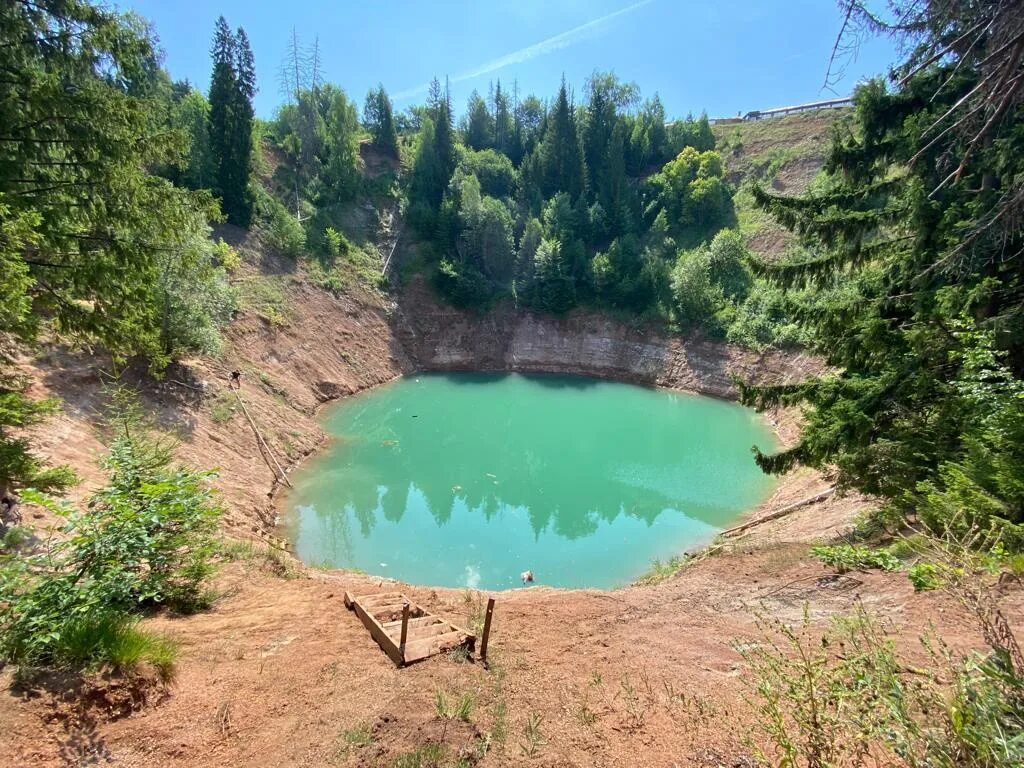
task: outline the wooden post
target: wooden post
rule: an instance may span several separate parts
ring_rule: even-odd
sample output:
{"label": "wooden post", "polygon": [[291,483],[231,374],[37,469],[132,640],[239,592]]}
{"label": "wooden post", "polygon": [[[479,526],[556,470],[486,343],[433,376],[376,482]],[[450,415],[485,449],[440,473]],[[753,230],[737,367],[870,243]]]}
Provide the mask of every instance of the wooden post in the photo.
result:
{"label": "wooden post", "polygon": [[404,662],[406,642],[407,640],[408,624],[410,615],[410,604],[406,601],[403,605],[403,610],[399,650]]}
{"label": "wooden post", "polygon": [[488,640],[490,631],[494,606],[495,600],[489,597],[486,609],[485,619],[480,648],[480,659],[486,662]]}

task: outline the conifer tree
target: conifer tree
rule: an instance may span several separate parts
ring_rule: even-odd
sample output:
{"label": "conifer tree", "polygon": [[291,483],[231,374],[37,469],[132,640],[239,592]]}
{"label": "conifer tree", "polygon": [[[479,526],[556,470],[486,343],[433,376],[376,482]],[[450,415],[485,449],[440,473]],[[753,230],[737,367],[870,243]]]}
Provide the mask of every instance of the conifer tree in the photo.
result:
{"label": "conifer tree", "polygon": [[[152,39],[121,15],[83,2],[37,0],[0,4],[0,72],[0,125],[4,133],[0,182],[0,338],[30,344],[43,324],[52,324],[64,338],[101,345],[118,360],[138,355],[164,363],[159,313],[161,261],[177,257],[198,237],[205,238],[207,218],[215,213],[209,195],[179,188],[147,169],[180,165],[187,137],[183,129],[152,130],[166,115],[150,95],[158,65]],[[41,420],[55,405],[26,397],[27,380],[17,375],[8,357],[9,343],[0,348],[0,493],[8,505],[19,488],[29,484],[38,489],[61,487],[73,479],[68,471],[48,469],[33,453],[23,429]]]}
{"label": "conifer tree", "polygon": [[[781,473],[796,464],[837,467],[839,484],[886,497],[906,511],[921,503],[977,516],[989,511],[1018,522],[1024,521],[1024,478],[1019,436],[1024,433],[1024,386],[1024,273],[1020,266],[1024,241],[1019,224],[999,226],[1000,206],[1008,199],[1020,199],[1024,170],[1023,105],[1005,101],[1006,118],[987,123],[988,138],[968,153],[954,121],[961,104],[985,109],[984,68],[1006,51],[999,37],[979,39],[955,55],[949,52],[984,23],[977,17],[990,9],[985,4],[963,8],[964,14],[944,19],[945,8],[930,4],[922,9],[930,30],[904,67],[907,74],[892,92],[879,80],[860,87],[855,94],[856,126],[837,135],[827,165],[831,183],[797,200],[754,189],[756,202],[802,238],[811,255],[761,270],[781,286],[829,291],[830,300],[819,313],[800,317],[832,373],[799,385],[745,389],[745,400],[758,405],[803,403],[808,420],[799,443],[785,451],[756,457],[765,470]],[[1020,50],[1011,65],[1020,72]],[[1008,18],[1019,32],[1019,16]]]}
{"label": "conifer tree", "polygon": [[215,180],[212,186],[213,191],[223,199],[227,193],[230,163],[230,146],[232,139],[232,110],[236,85],[235,60],[236,62],[235,39],[224,17],[220,16],[216,22],[211,54],[213,65],[209,94],[210,110],[209,123],[210,147],[215,167]]}
{"label": "conifer tree", "polygon": [[398,151],[398,138],[391,101],[382,84],[369,91],[365,100],[363,121],[366,128],[370,130],[374,142],[379,148],[396,155]]}
{"label": "conifer tree", "polygon": [[241,27],[233,35],[223,15],[216,22],[212,51],[213,67],[210,90],[210,146],[216,168],[215,192],[221,196],[224,211],[232,223],[247,227],[251,218],[251,204],[248,193],[248,186],[252,149],[253,97],[256,91],[254,60],[247,36]]}
{"label": "conifer tree", "polygon": [[494,146],[496,150],[510,157],[515,161],[514,152],[514,138],[515,130],[513,125],[512,116],[507,94],[502,88],[500,79],[496,84],[493,100],[494,124]]}
{"label": "conifer tree", "polygon": [[463,133],[463,139],[465,144],[475,150],[483,150],[494,146],[494,121],[483,98],[474,90],[469,97]]}
{"label": "conifer tree", "polygon": [[586,185],[586,172],[582,148],[577,130],[574,108],[570,101],[564,77],[542,141],[537,150],[540,154],[543,187],[546,197],[561,191],[567,192],[574,200],[584,193]]}

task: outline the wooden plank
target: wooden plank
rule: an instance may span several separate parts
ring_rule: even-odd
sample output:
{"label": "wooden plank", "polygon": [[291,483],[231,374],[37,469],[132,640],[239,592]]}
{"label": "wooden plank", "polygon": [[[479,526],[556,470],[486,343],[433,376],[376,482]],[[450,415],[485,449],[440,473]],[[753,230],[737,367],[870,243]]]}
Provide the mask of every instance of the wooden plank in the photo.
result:
{"label": "wooden plank", "polygon": [[[426,626],[421,626],[415,629],[409,629],[407,640],[408,643],[431,637],[456,631],[452,626],[443,621],[432,625]],[[395,627],[387,630],[388,634],[394,637],[400,634],[400,627]]]}
{"label": "wooden plank", "polygon": [[486,661],[487,649],[494,607],[494,598],[489,598],[487,604],[480,650],[480,659]]}
{"label": "wooden plank", "polygon": [[462,632],[455,631],[422,640],[408,643],[405,650],[404,662],[408,664],[468,643],[470,639]]}
{"label": "wooden plank", "polygon": [[399,648],[404,663],[406,645],[408,634],[408,627],[410,612],[410,605],[407,601],[404,605],[400,630],[400,639]]}
{"label": "wooden plank", "polygon": [[[393,621],[398,620],[402,617],[404,609],[404,604],[397,604],[380,607],[375,607],[368,609],[382,625]],[[427,614],[421,607],[412,604],[410,607],[410,618],[418,618]]]}
{"label": "wooden plank", "polygon": [[377,605],[395,603],[401,603],[405,598],[404,594],[397,592],[389,593],[376,593],[360,596],[356,598],[364,607],[368,609]]}
{"label": "wooden plank", "polygon": [[[445,623],[441,618],[431,614],[427,614],[418,618],[410,618],[409,623],[410,630],[420,627],[429,626],[434,624]],[[390,632],[392,629],[401,625],[401,619],[381,623],[384,629]]]}
{"label": "wooden plank", "polygon": [[353,602],[353,607],[356,613],[370,632],[371,636],[392,660],[397,666],[402,666],[404,662],[403,656],[400,652],[398,647],[376,619],[363,608],[358,599]]}

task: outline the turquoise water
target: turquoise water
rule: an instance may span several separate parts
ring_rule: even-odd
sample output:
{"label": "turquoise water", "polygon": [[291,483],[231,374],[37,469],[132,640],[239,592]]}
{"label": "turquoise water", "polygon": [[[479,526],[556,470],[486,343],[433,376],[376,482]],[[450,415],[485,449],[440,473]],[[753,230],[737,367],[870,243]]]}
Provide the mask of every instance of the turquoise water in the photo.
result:
{"label": "turquoise water", "polygon": [[295,475],[285,520],[299,556],[306,562],[361,570],[418,584],[496,589],[520,586],[520,573],[532,569],[537,583],[562,587],[610,587],[626,584],[647,570],[655,558],[664,559],[708,540],[770,493],[772,481],[755,466],[750,446],[775,447],[773,434],[755,413],[737,405],[708,398],[579,377],[506,374],[418,374],[346,400],[329,411],[323,426],[336,440]]}

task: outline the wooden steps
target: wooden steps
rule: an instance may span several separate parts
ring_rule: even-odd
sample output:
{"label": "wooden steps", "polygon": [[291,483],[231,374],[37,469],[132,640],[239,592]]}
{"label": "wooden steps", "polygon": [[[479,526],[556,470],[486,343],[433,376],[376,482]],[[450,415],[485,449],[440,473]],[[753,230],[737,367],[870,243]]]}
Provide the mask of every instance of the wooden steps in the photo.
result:
{"label": "wooden steps", "polygon": [[475,649],[476,635],[428,612],[401,593],[396,592],[372,594],[356,597],[345,591],[344,598],[346,607],[355,612],[375,640],[396,665],[403,666],[458,647],[465,647],[470,653]]}

